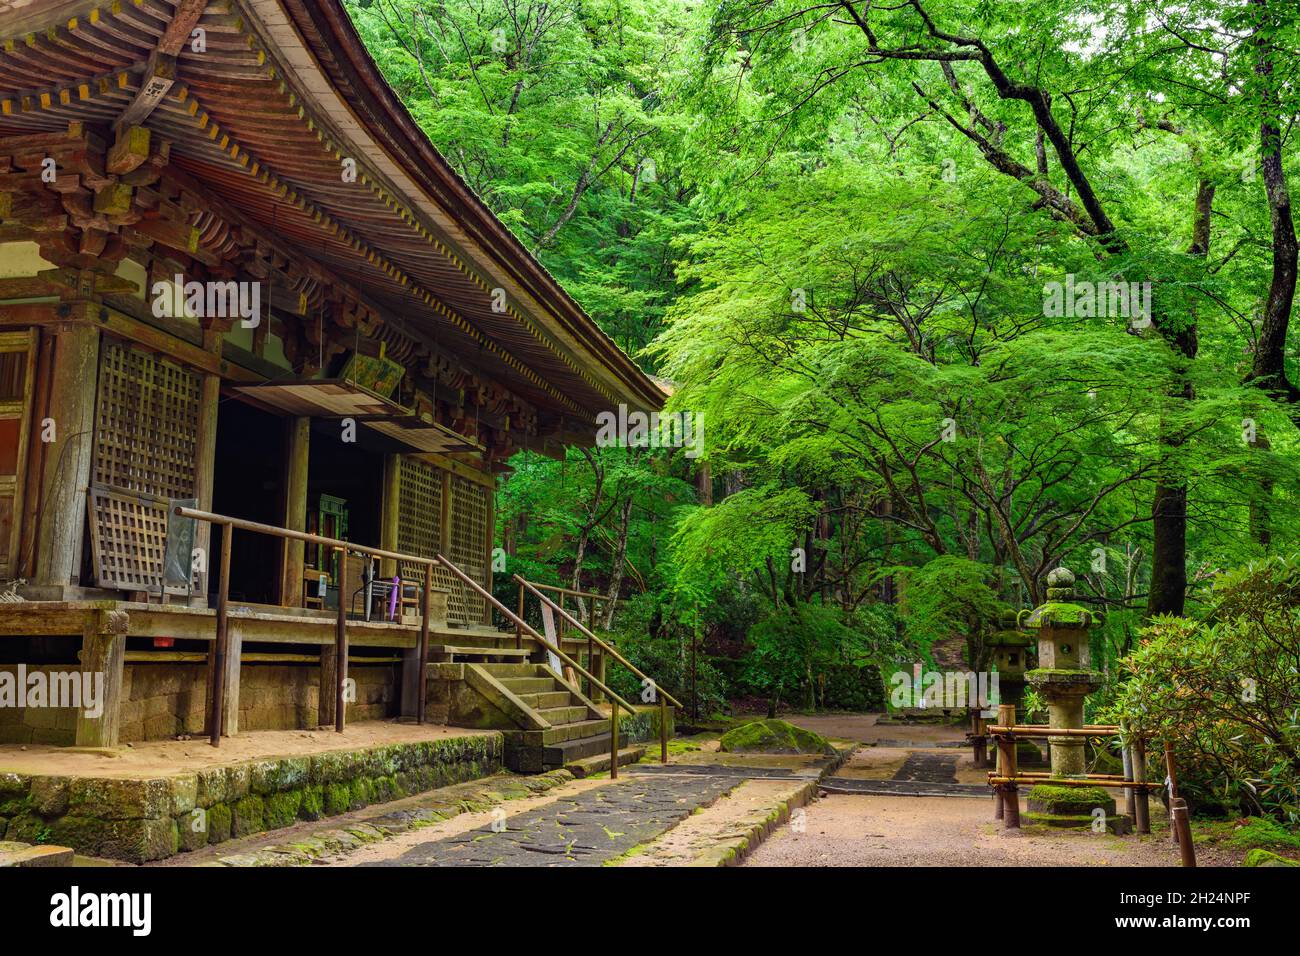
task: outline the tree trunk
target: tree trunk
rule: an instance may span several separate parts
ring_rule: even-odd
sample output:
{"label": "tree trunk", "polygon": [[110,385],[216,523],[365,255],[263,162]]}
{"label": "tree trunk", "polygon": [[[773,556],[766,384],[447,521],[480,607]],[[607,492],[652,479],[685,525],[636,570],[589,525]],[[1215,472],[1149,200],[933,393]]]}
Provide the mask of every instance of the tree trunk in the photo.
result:
{"label": "tree trunk", "polygon": [[618,531],[611,569],[611,577],[607,595],[609,599],[606,603],[604,627],[607,631],[611,628],[616,604],[619,597],[621,585],[624,575],[631,515],[633,506],[633,497],[630,492],[621,508]]}

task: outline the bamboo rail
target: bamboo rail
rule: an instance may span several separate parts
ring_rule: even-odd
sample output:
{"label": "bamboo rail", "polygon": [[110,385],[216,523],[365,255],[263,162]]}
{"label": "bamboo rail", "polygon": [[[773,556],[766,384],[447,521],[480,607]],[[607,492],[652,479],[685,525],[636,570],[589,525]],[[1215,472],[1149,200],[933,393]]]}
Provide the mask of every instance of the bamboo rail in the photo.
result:
{"label": "bamboo rail", "polygon": [[[997,769],[988,773],[988,781],[998,801],[996,814],[1008,828],[1019,827],[1017,788],[1019,783],[1068,787],[1096,787],[1122,789],[1137,832],[1150,834],[1150,794],[1165,788],[1166,782],[1146,780],[1146,739],[1118,725],[1092,725],[1079,728],[1056,728],[1040,725],[1015,725],[1014,709],[999,707],[999,725],[986,728],[998,743],[999,755]],[[1058,778],[1042,772],[1018,771],[1015,764],[1014,740],[1053,737],[1121,737],[1125,774],[1087,774],[1080,777]],[[1177,795],[1177,776],[1172,742],[1165,741],[1163,747],[1169,794],[1170,839],[1178,845],[1182,866],[1196,867],[1187,802]]]}

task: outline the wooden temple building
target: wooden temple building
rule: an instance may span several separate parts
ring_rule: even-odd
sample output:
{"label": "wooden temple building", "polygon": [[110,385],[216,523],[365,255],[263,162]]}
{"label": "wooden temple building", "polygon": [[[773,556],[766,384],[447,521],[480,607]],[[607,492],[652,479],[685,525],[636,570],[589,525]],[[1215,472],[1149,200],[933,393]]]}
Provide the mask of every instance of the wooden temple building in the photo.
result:
{"label": "wooden temple building", "polygon": [[[321,546],[176,518],[176,505],[413,555],[442,555],[491,591],[495,482],[520,448],[558,456],[569,443],[592,443],[600,410],[658,408],[663,395],[459,179],[389,90],[337,0],[0,0],[0,669],[96,670],[106,674],[105,708],[96,718],[68,708],[0,708],[0,742],[102,745],[204,732],[220,538],[229,533],[230,660],[224,686],[226,732],[316,726],[332,719],[329,685],[338,602],[348,606],[349,670],[359,685],[349,718],[391,717],[411,712],[408,675],[420,617],[398,562],[349,554],[341,593],[339,555]],[[485,598],[438,567],[430,616],[435,646],[492,647],[497,633]]]}

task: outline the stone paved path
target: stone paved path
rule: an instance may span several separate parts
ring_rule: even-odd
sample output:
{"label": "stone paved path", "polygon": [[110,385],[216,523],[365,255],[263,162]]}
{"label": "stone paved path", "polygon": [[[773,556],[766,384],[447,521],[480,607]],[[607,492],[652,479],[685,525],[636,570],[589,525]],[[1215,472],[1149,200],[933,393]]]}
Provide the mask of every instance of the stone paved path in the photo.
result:
{"label": "stone paved path", "polygon": [[957,783],[955,772],[958,759],[956,755],[947,755],[910,753],[893,778],[896,781],[909,781],[929,783]]}
{"label": "stone paved path", "polygon": [[946,783],[932,783],[919,780],[879,780],[856,778],[828,777],[818,787],[826,793],[839,794],[862,794],[912,796],[951,796],[991,798],[991,789],[986,785],[980,784]]}
{"label": "stone paved path", "polygon": [[576,794],[562,796],[541,807],[504,818],[505,828],[497,833],[489,826],[416,845],[395,858],[363,864],[378,866],[598,866],[661,834],[739,784],[738,778],[687,774],[646,774],[624,777]]}

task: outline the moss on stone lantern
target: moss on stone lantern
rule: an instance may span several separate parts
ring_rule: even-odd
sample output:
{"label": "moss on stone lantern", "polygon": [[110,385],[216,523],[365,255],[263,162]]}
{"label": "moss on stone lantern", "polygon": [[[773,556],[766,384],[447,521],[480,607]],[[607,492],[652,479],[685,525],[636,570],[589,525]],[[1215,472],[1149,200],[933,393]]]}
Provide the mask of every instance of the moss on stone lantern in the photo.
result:
{"label": "moss on stone lantern", "polygon": [[[1037,631],[1038,667],[1025,673],[1023,678],[1048,704],[1049,726],[1053,728],[1083,728],[1084,699],[1102,685],[1103,675],[1091,669],[1089,631],[1102,623],[1101,615],[1073,602],[1075,576],[1064,567],[1052,570],[1048,576],[1047,602],[1031,611],[1021,613],[1019,623],[1022,628]],[[1049,737],[1053,776],[1077,776],[1085,773],[1085,737]]]}

